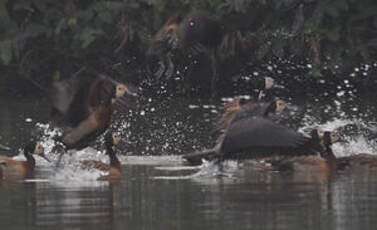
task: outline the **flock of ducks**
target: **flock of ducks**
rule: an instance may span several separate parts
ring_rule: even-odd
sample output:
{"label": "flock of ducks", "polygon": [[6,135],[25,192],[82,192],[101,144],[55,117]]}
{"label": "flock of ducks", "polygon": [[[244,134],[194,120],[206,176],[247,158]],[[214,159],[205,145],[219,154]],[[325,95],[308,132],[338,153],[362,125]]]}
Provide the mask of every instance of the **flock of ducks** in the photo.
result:
{"label": "flock of ducks", "polygon": [[200,164],[205,160],[210,161],[221,161],[229,159],[256,159],[260,162],[267,163],[268,167],[262,168],[280,171],[299,171],[304,172],[315,171],[319,171],[332,174],[340,170],[350,169],[355,170],[359,169],[366,170],[370,170],[377,169],[377,155],[363,153],[344,157],[336,157],[333,152],[331,146],[336,143],[344,142],[336,132],[328,131],[324,131],[318,128],[314,128],[308,136],[284,126],[280,121],[280,113],[287,109],[287,105],[282,99],[275,100],[270,103],[251,101],[242,104],[240,98],[236,97],[230,102],[225,105],[223,114],[218,123],[213,130],[213,133],[223,132],[217,140],[217,145],[213,148],[195,152],[183,155],[189,164],[195,165]]}
{"label": "flock of ducks", "polygon": [[[137,96],[138,91],[135,87],[117,82],[105,75],[89,72],[84,70],[74,74],[71,78],[55,83],[52,95],[52,107],[50,116],[51,124],[55,126],[63,129],[63,135],[58,137],[58,141],[63,146],[58,159],[57,166],[60,163],[62,156],[67,150],[74,149],[79,150],[88,146],[90,142],[94,140],[99,136],[104,133],[106,153],[110,158],[109,164],[97,161],[82,161],[81,165],[83,169],[93,168],[104,172],[108,172],[108,176],[102,176],[97,180],[105,180],[120,179],[121,175],[121,165],[116,155],[115,146],[120,142],[120,134],[108,130],[112,122],[111,118],[113,111],[113,105],[117,103],[125,103],[123,96],[126,95]],[[23,151],[27,161],[18,161],[8,157],[0,156],[0,178],[12,179],[15,178],[24,178],[32,176],[35,166],[35,160],[33,154],[42,157],[48,161],[50,161],[44,154],[44,149],[40,141],[32,141],[25,146]],[[8,147],[0,145],[1,150],[10,150]]]}
{"label": "flock of ducks", "polygon": [[[281,120],[280,114],[289,108],[285,101],[278,99],[268,103],[256,100],[250,101],[242,101],[238,96],[225,105],[223,114],[211,133],[215,135],[221,133],[214,148],[187,154],[182,156],[188,163],[194,165],[201,164],[204,160],[220,162],[229,159],[264,159],[273,169],[281,170],[304,171],[315,166],[318,170],[332,172],[349,168],[377,169],[377,156],[370,154],[358,154],[346,157],[336,158],[331,148],[332,144],[343,141],[337,133],[316,128],[311,130],[310,137],[285,126]],[[84,149],[92,141],[104,133],[106,153],[109,157],[109,165],[99,161],[81,161],[83,169],[93,168],[109,173],[97,179],[102,180],[110,180],[122,178],[121,164],[116,155],[115,146],[120,142],[120,135],[110,130],[112,120],[113,108],[115,104],[127,104],[124,96],[138,97],[139,90],[131,85],[118,82],[105,75],[82,69],[68,79],[54,83],[51,96],[52,106],[50,119],[52,124],[63,129],[63,135],[57,139],[63,147],[56,164],[59,164],[64,153],[70,149]],[[220,32],[213,19],[200,12],[192,12],[183,18],[172,16],[156,35],[149,51],[150,55],[155,55],[161,58],[172,49],[180,47],[191,47],[197,43],[209,47],[214,51],[213,45],[219,45],[218,36]],[[26,161],[18,161],[6,156],[0,156],[0,178],[24,178],[32,175],[35,167],[34,155],[50,160],[44,155],[43,145],[38,141],[32,141],[23,148]],[[172,70],[162,68],[157,75],[171,75]],[[271,88],[273,84],[272,78],[266,78],[265,88]],[[211,88],[215,88],[216,78],[216,68],[214,68]],[[169,55],[161,63],[171,63]],[[0,150],[9,151],[8,147],[0,145]],[[213,66],[216,67],[217,60],[213,60]]]}
{"label": "flock of ducks", "polygon": [[[332,172],[349,168],[377,169],[377,156],[370,154],[359,154],[346,157],[336,158],[331,147],[333,143],[343,142],[337,133],[314,128],[308,136],[282,125],[280,114],[289,109],[287,103],[279,98],[269,103],[257,101],[242,101],[239,97],[235,97],[232,101],[226,104],[222,116],[212,131],[213,135],[221,133],[214,148],[187,154],[182,156],[190,165],[202,164],[204,160],[219,162],[229,159],[254,159],[266,161],[272,169],[280,171],[305,171],[314,168],[319,171]],[[109,173],[105,176],[101,176],[98,180],[113,180],[120,179],[122,175],[121,163],[117,157],[115,147],[120,141],[120,134],[109,130],[114,104],[126,94],[137,97],[137,92],[124,84],[118,83],[106,76],[96,75],[73,76],[66,80],[56,83],[52,102],[51,119],[52,123],[64,128],[64,133],[59,139],[65,148],[64,152],[70,149],[82,149],[99,136],[104,133],[106,153],[109,157],[109,165],[99,161],[87,160],[81,162],[81,169],[95,169]],[[50,161],[44,154],[44,149],[40,141],[32,141],[24,147],[23,153],[27,161],[18,161],[6,156],[0,156],[0,178],[24,178],[32,175],[35,167],[34,155],[38,156]],[[10,150],[5,146],[0,146],[1,150]],[[89,85],[89,90],[84,90],[85,84]]]}

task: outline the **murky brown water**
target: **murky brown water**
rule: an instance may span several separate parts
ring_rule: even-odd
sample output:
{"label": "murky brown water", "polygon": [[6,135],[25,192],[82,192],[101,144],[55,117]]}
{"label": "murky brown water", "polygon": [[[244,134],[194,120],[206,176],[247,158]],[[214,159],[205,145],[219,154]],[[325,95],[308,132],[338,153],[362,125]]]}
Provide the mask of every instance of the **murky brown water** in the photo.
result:
{"label": "murky brown water", "polygon": [[[178,102],[179,106],[161,111],[162,106],[146,106],[135,112],[128,131],[124,131],[125,143],[121,146],[123,170],[123,178],[119,183],[99,182],[95,180],[96,176],[92,176],[66,166],[60,172],[41,160],[37,160],[35,180],[21,181],[0,181],[0,229],[174,229],[325,229],[375,229],[377,225],[377,173],[343,173],[330,178],[325,175],[305,173],[285,173],[258,171],[246,162],[229,162],[220,168],[210,164],[201,168],[186,170],[180,168],[184,163],[179,157],[166,155],[197,149],[210,144],[206,132],[216,117],[217,106],[202,106],[211,102],[187,101],[183,100]],[[36,132],[35,122],[47,122],[48,108],[43,101],[22,102],[17,100],[1,99],[0,103],[7,106],[0,111],[0,143],[6,144],[17,150],[6,154],[14,155],[23,142]],[[354,137],[353,146],[343,147],[334,146],[335,154],[345,155],[357,147],[361,151],[372,151],[375,143]],[[348,117],[340,120],[330,121],[326,127],[339,126],[351,123]],[[147,155],[157,152],[164,156],[149,157],[145,156],[125,157],[126,153],[136,155],[142,153]],[[178,108],[174,114],[167,112],[173,108]],[[83,159],[85,155],[76,155],[77,159]],[[182,170],[168,170],[175,166]],[[107,159],[101,155],[100,159]],[[151,135],[157,138],[152,140]]]}

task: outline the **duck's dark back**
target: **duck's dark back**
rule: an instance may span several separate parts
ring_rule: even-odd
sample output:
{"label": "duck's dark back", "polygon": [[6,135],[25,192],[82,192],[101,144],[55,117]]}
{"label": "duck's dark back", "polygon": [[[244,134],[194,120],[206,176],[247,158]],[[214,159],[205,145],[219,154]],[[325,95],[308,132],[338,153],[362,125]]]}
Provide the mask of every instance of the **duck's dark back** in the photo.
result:
{"label": "duck's dark back", "polygon": [[[251,158],[253,158],[267,154],[298,154],[298,150],[304,154],[306,149],[300,149],[310,142],[311,138],[309,138],[300,133],[291,130],[262,117],[248,117],[232,123],[227,130],[220,149],[221,153],[223,153],[226,158],[233,158],[233,154],[238,153],[245,154]],[[308,154],[310,154],[309,146],[308,148]]]}

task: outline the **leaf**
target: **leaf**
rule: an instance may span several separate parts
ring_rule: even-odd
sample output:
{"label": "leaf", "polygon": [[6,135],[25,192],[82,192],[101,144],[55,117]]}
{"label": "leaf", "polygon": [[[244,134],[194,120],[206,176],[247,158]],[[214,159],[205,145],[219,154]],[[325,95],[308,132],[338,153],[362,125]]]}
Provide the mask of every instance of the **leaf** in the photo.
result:
{"label": "leaf", "polygon": [[87,48],[97,37],[99,35],[103,34],[103,31],[90,28],[85,28],[81,33],[79,38],[82,42],[81,47],[83,48]]}
{"label": "leaf", "polygon": [[11,61],[12,57],[12,42],[8,40],[5,40],[0,42],[0,58],[2,62],[4,65],[8,65]]}
{"label": "leaf", "polygon": [[1,29],[2,25],[6,25],[3,27],[7,27],[6,26],[10,21],[10,20],[7,9],[6,8],[6,2],[4,1],[0,1],[0,27]]}
{"label": "leaf", "polygon": [[72,26],[77,25],[77,18],[73,17],[72,17],[68,19],[67,24],[72,27]]}
{"label": "leaf", "polygon": [[62,18],[57,25],[54,31],[56,35],[59,35],[61,31],[64,27],[66,23],[64,22],[66,22],[65,18]]}

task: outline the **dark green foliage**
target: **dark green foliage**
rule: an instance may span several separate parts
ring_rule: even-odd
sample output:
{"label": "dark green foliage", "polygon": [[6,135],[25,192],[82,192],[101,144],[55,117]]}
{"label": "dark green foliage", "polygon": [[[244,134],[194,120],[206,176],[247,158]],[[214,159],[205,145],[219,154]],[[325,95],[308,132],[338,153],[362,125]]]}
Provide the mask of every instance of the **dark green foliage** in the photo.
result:
{"label": "dark green foliage", "polygon": [[327,65],[330,69],[335,65],[346,68],[360,62],[367,62],[376,58],[377,38],[377,1],[373,0],[222,0],[185,0],[110,0],[106,1],[96,0],[0,0],[0,68],[7,70],[9,75],[17,75],[36,80],[45,79],[51,80],[53,76],[68,75],[85,65],[93,66],[105,70],[115,70],[123,75],[125,71],[145,63],[145,54],[151,38],[173,13],[186,13],[194,8],[204,9],[217,16],[229,33],[223,37],[228,41],[225,46],[229,51],[228,56],[238,56],[236,44],[231,36],[236,36],[248,44],[247,59],[257,61],[273,56],[292,58],[312,63],[317,67]]}

